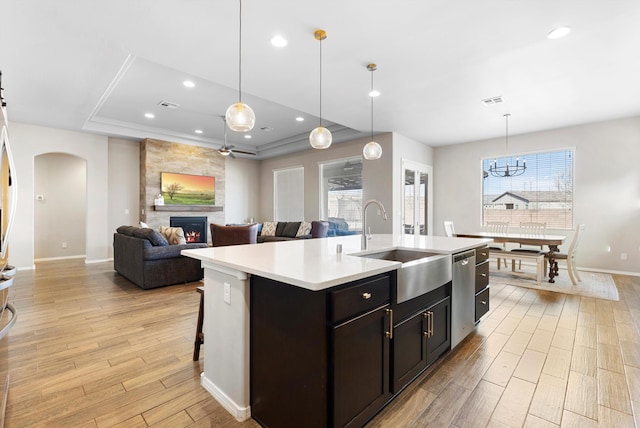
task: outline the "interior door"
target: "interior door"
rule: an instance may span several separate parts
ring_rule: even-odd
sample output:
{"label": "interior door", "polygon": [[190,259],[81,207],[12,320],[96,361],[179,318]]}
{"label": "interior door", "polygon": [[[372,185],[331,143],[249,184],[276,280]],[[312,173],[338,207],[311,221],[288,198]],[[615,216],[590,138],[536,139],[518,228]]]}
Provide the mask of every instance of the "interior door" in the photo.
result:
{"label": "interior door", "polygon": [[432,185],[431,179],[432,173],[432,167],[407,160],[403,160],[402,165],[403,182],[402,223],[402,230],[405,234],[422,235],[428,235],[432,234]]}

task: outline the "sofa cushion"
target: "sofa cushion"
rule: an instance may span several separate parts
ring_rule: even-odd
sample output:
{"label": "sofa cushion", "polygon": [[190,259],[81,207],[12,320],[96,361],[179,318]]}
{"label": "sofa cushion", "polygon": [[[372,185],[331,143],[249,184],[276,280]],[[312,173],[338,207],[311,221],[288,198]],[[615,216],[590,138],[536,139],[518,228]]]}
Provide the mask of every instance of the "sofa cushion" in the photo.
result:
{"label": "sofa cushion", "polygon": [[311,224],[311,229],[310,231],[312,238],[323,238],[327,236],[327,234],[329,227],[329,223],[326,221],[312,221]]}
{"label": "sofa cushion", "polygon": [[309,235],[311,231],[311,223],[302,221],[304,222],[300,222],[300,225],[295,236],[298,237],[306,235]]}
{"label": "sofa cushion", "polygon": [[160,233],[164,236],[171,245],[178,245],[185,244],[186,240],[183,229],[180,227],[172,227],[160,226],[159,229]]}
{"label": "sofa cushion", "polygon": [[138,227],[132,226],[126,226],[125,225],[118,227],[116,230],[118,233],[129,236],[133,236],[135,230],[139,228]]}
{"label": "sofa cushion", "polygon": [[276,229],[275,236],[283,236],[284,230],[288,223],[289,222],[278,222],[277,225]]}
{"label": "sofa cushion", "polygon": [[266,221],[268,222],[264,222],[261,233],[262,236],[276,236],[276,231],[278,223],[279,222],[272,222]]}
{"label": "sofa cushion", "polygon": [[148,228],[136,228],[133,232],[133,236],[139,238],[143,239],[147,239],[152,245],[157,246],[166,246],[170,243],[158,232],[152,229]]}
{"label": "sofa cushion", "polygon": [[301,222],[286,222],[286,223],[281,234],[277,233],[277,236],[280,236],[294,238],[296,237],[301,224]]}

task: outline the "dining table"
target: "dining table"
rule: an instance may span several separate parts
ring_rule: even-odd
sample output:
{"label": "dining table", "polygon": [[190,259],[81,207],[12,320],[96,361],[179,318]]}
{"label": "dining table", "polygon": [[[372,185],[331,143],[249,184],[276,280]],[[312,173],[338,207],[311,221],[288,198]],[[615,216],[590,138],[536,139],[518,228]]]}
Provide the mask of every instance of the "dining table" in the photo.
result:
{"label": "dining table", "polygon": [[549,262],[549,270],[548,274],[550,283],[555,283],[554,277],[558,275],[558,264],[554,255],[559,251],[559,246],[565,241],[566,236],[562,235],[521,233],[505,233],[485,231],[473,232],[456,233],[456,237],[477,238],[492,239],[497,243],[515,243],[524,245],[547,246],[549,250],[546,254]]}

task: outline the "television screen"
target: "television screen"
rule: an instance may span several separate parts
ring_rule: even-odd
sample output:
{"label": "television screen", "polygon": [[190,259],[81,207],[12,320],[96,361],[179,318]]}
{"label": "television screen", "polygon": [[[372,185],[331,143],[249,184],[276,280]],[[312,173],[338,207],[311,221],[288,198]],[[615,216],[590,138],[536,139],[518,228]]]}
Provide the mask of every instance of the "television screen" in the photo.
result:
{"label": "television screen", "polygon": [[165,204],[184,205],[215,205],[215,177],[163,172],[161,175],[161,188]]}

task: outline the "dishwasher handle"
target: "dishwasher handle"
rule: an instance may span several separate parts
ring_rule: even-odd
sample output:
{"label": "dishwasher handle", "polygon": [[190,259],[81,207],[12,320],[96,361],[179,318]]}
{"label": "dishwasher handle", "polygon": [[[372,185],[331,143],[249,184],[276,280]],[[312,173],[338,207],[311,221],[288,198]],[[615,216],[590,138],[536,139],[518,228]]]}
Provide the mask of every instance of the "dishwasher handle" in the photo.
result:
{"label": "dishwasher handle", "polygon": [[453,264],[463,261],[465,265],[468,263],[470,258],[475,256],[475,250],[471,250],[456,254],[453,255]]}

